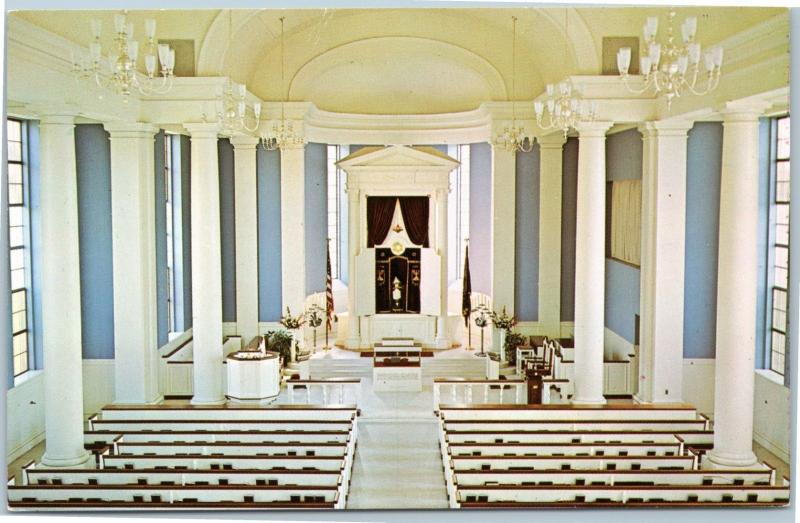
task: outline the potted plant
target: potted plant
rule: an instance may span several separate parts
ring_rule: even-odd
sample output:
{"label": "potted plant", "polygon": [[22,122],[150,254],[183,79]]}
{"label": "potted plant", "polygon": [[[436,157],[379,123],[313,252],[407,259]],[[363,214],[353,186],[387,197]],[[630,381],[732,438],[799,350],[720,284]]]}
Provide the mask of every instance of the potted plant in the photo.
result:
{"label": "potted plant", "polygon": [[504,306],[501,312],[493,311],[490,312],[490,316],[494,327],[499,330],[500,340],[500,347],[501,361],[506,361],[504,348],[505,348],[507,334],[517,323],[516,318],[512,315],[508,315],[506,311],[506,307]]}
{"label": "potted plant", "polygon": [[271,351],[275,352],[279,354],[284,365],[290,360],[294,338],[287,332],[283,330],[278,331],[268,331],[265,336],[267,343],[267,348]]}
{"label": "potted plant", "polygon": [[292,362],[296,361],[296,354],[299,342],[297,332],[305,322],[303,314],[296,316],[292,315],[289,306],[286,309],[286,314],[281,317],[280,322],[290,333],[294,341],[291,345],[290,361]]}

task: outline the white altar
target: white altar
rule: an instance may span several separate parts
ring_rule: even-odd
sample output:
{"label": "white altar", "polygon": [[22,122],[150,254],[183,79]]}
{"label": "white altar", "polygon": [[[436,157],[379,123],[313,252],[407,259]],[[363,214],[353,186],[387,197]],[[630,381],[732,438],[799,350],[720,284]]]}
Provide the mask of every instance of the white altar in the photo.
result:
{"label": "white altar", "polygon": [[[345,344],[349,348],[368,347],[388,337],[411,337],[426,345],[446,348],[450,346],[447,330],[447,229],[449,173],[459,165],[456,160],[431,147],[390,146],[386,147],[365,147],[339,161],[337,165],[347,173],[349,254],[350,278],[348,289],[348,333]],[[407,248],[420,249],[420,291],[419,314],[376,314],[376,247],[389,247],[395,253]],[[400,224],[394,225],[381,245],[367,246],[367,198],[371,196],[425,196],[429,197],[428,247],[411,243]]]}

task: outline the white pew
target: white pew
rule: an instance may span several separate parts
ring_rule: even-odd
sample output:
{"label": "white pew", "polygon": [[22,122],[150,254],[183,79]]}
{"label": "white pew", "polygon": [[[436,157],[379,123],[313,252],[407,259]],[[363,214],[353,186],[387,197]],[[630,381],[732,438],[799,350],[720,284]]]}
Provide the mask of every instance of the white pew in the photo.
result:
{"label": "white pew", "polygon": [[735,487],[724,485],[690,486],[676,485],[660,485],[656,487],[637,487],[633,486],[621,488],[560,485],[556,487],[540,486],[511,487],[499,486],[465,487],[458,490],[456,498],[458,507],[472,499],[475,507],[498,506],[521,506],[548,503],[577,504],[597,502],[616,503],[645,503],[649,504],[690,503],[780,503],[788,502],[789,496],[788,486],[741,486]]}
{"label": "white pew", "polygon": [[237,420],[233,421],[217,420],[159,420],[155,421],[151,420],[128,419],[126,420],[89,420],[89,430],[115,431],[121,433],[140,430],[179,431],[183,432],[192,431],[205,431],[222,432],[235,430],[242,431],[328,431],[351,431],[355,427],[351,421],[332,421],[318,420],[314,421],[298,420],[263,421],[259,420]]}
{"label": "white pew", "polygon": [[116,444],[115,454],[124,455],[142,455],[146,453],[154,453],[158,455],[179,455],[183,454],[204,455],[249,456],[255,455],[260,456],[326,456],[343,458],[347,450],[347,444],[325,445],[266,445],[262,443],[225,443],[197,444],[175,443],[132,443],[125,441]]}
{"label": "white pew", "polygon": [[455,406],[444,404],[439,406],[440,417],[446,421],[469,420],[503,420],[516,421],[537,420],[588,421],[617,420],[629,418],[640,420],[676,421],[683,420],[694,421],[707,418],[699,416],[695,408],[689,405],[662,406],[658,405],[637,405],[633,408],[629,407],[598,406],[532,405],[481,405]]}
{"label": "white pew", "polygon": [[582,485],[591,486],[600,485],[624,487],[634,483],[657,485],[701,485],[706,484],[729,485],[770,485],[774,483],[774,475],[771,469],[764,468],[755,470],[720,471],[714,470],[646,471],[633,471],[629,470],[611,471],[596,470],[532,472],[500,471],[456,471],[455,476],[456,488],[478,487],[490,484],[511,486],[533,484],[543,485],[547,484],[558,485]]}
{"label": "white pew", "polygon": [[685,456],[661,457],[637,456],[633,457],[607,456],[530,456],[508,457],[474,456],[454,456],[450,458],[451,468],[455,473],[468,470],[520,470],[524,469],[565,470],[566,466],[570,470],[600,470],[612,467],[616,470],[635,470],[637,466],[642,470],[656,470],[677,469],[686,470],[695,468],[697,461],[697,457],[690,454]]}
{"label": "white pew", "polygon": [[677,440],[673,443],[649,444],[636,443],[622,444],[588,443],[572,443],[540,444],[521,445],[517,444],[449,444],[449,451],[451,456],[464,456],[477,455],[500,456],[551,455],[561,454],[565,456],[586,455],[594,455],[600,451],[605,455],[640,456],[655,455],[653,456],[678,455],[683,454],[683,446]]}
{"label": "white pew", "polygon": [[321,456],[315,457],[297,457],[219,456],[220,457],[199,455],[189,456],[149,456],[145,455],[131,456],[108,455],[101,457],[101,468],[110,468],[153,469],[163,468],[172,469],[182,466],[191,470],[210,469],[214,466],[221,469],[230,468],[234,470],[254,470],[277,469],[282,468],[288,470],[341,470],[343,462],[342,458]]}
{"label": "white pew", "polygon": [[[125,431],[124,436],[124,441],[133,443],[138,442],[213,443],[220,443],[225,442],[238,443],[291,444],[297,445],[334,444],[347,443],[351,438],[350,432],[346,430],[332,431],[306,431],[302,432],[270,431],[220,431],[196,432],[139,430],[141,431]],[[87,443],[105,443],[112,444],[115,439],[123,435],[119,431],[86,431],[83,439]]]}
{"label": "white pew", "polygon": [[128,420],[133,419],[145,421],[154,420],[178,421],[185,420],[221,420],[226,421],[243,420],[288,421],[299,419],[313,421],[350,421],[358,414],[355,406],[276,405],[263,407],[231,406],[221,407],[149,406],[108,405],[102,409],[98,417],[89,419],[110,420]]}
{"label": "white pew", "polygon": [[521,444],[558,443],[667,443],[673,442],[678,438],[682,439],[686,445],[695,444],[713,444],[713,431],[652,431],[644,432],[618,431],[527,431],[519,430],[513,431],[503,430],[494,432],[480,431],[446,431],[443,438],[450,444],[469,443],[517,443]]}
{"label": "white pew", "polygon": [[471,431],[509,431],[513,430],[572,431],[587,431],[591,430],[614,431],[638,431],[642,432],[653,431],[663,432],[670,431],[678,433],[685,431],[704,430],[706,426],[705,420],[640,420],[636,419],[559,421],[559,420],[484,420],[477,419],[473,421],[466,420],[444,421],[444,429],[448,432]]}

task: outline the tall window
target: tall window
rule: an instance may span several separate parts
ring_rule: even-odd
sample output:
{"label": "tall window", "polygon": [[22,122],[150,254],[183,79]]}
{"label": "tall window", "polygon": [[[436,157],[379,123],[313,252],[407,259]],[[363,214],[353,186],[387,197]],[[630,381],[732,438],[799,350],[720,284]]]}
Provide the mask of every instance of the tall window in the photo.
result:
{"label": "tall window", "polygon": [[329,244],[331,260],[331,273],[333,278],[337,279],[341,277],[341,247],[343,228],[343,220],[347,221],[347,217],[343,211],[345,203],[345,188],[346,174],[336,166],[336,162],[349,154],[349,145],[327,145],[327,219]]}
{"label": "tall window", "polygon": [[774,162],[770,195],[772,207],[770,233],[771,259],[771,284],[770,329],[768,340],[769,348],[768,352],[769,366],[771,370],[783,375],[785,367],[788,293],[789,265],[789,217],[790,195],[790,118],[786,116],[777,119],[773,124],[774,150]]}
{"label": "tall window", "polygon": [[175,274],[174,223],[172,156],[172,135],[165,135],[164,140],[164,173],[165,195],[166,227],[167,261],[167,298],[168,328],[169,332],[174,332],[178,330],[176,325]]}
{"label": "tall window", "polygon": [[28,269],[30,265],[26,245],[29,245],[28,236],[28,201],[27,179],[25,166],[26,152],[24,139],[26,128],[24,122],[12,119],[7,119],[7,137],[8,159],[7,163],[9,206],[9,241],[10,253],[13,354],[13,370],[15,378],[31,369],[29,347],[30,343],[29,326],[29,281]]}
{"label": "tall window", "polygon": [[470,192],[470,144],[448,146],[448,154],[460,162],[460,166],[450,173],[450,191],[448,201],[448,215],[449,271],[449,276],[451,281],[462,277],[465,247],[469,238]]}

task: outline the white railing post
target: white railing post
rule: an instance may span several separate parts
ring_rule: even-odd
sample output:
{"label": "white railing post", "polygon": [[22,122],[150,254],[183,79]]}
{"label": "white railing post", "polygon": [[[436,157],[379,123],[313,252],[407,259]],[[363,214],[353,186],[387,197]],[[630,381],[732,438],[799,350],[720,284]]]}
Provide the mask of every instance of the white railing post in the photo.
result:
{"label": "white railing post", "polygon": [[288,382],[289,403],[294,403],[294,384],[290,382]]}

